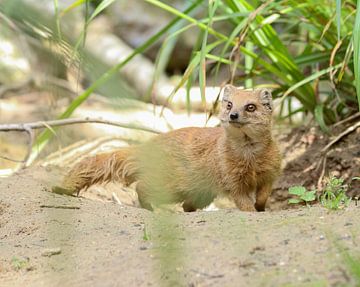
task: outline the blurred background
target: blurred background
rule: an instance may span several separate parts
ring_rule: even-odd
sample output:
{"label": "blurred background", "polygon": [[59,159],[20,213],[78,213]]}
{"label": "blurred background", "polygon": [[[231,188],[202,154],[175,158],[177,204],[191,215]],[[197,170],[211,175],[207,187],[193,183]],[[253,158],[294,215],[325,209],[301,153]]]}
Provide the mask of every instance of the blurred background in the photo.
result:
{"label": "blurred background", "polygon": [[[215,126],[219,124],[216,115],[221,88],[228,83],[247,88],[267,87],[272,89],[275,103],[275,133],[281,142],[285,160],[284,166],[306,152],[317,139],[321,144],[309,154],[304,163],[285,169],[296,173],[305,170],[313,174],[307,181],[302,178],[299,182],[306,185],[316,185],[322,170],[311,166],[312,156],[320,151],[330,139],[346,129],[359,118],[359,49],[360,21],[356,1],[312,0],[297,1],[189,0],[162,1],[158,0],[0,0],[0,123],[5,131],[4,124],[68,119],[72,118],[109,120],[121,126],[99,124],[79,124],[54,127],[42,122],[49,129],[33,129],[31,133],[19,131],[0,132],[0,175],[7,176],[22,167],[37,163],[68,164],[80,153],[85,154],[144,141],[157,133],[186,126]],[[351,143],[346,143],[342,150],[348,150],[348,162],[344,163],[338,158],[327,162],[328,169],[350,178],[358,173],[356,158],[360,155],[354,144],[358,138],[358,131]]]}

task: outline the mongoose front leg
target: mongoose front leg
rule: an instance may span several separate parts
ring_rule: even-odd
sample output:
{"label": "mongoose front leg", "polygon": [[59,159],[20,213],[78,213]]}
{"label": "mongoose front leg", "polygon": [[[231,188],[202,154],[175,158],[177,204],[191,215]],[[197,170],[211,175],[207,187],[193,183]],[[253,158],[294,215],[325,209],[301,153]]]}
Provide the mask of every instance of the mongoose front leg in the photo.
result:
{"label": "mongoose front leg", "polygon": [[147,192],[147,188],[145,184],[144,185],[141,181],[137,183],[136,187],[136,191],[138,195],[139,202],[142,208],[149,209],[147,210],[153,211],[153,208],[149,199]]}
{"label": "mongoose front leg", "polygon": [[258,187],[256,193],[256,198],[255,207],[257,211],[265,211],[265,208],[266,202],[271,193],[272,189],[272,184],[266,183],[268,184],[264,184]]}
{"label": "mongoose front leg", "polygon": [[193,203],[191,202],[193,201],[185,200],[183,204],[182,205],[184,211],[187,212],[195,212],[197,209]]}
{"label": "mongoose front leg", "polygon": [[247,193],[243,193],[243,194],[235,196],[234,195],[234,200],[237,207],[242,211],[256,211],[253,198],[248,194]]}

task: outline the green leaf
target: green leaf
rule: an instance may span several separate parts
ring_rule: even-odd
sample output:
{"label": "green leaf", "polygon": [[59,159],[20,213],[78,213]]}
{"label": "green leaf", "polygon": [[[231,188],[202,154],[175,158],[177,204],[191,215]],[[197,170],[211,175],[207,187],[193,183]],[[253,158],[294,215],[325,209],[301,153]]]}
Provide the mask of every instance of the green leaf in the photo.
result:
{"label": "green leaf", "polygon": [[314,201],[316,198],[315,191],[309,191],[307,192],[301,196],[301,199],[307,202],[312,201]]}
{"label": "green leaf", "polygon": [[294,187],[290,187],[288,191],[289,193],[289,194],[301,196],[305,194],[307,191],[305,187],[301,186],[292,186]]}
{"label": "green leaf", "polygon": [[301,200],[300,199],[292,198],[293,199],[289,199],[288,202],[290,204],[297,204],[301,202]]}

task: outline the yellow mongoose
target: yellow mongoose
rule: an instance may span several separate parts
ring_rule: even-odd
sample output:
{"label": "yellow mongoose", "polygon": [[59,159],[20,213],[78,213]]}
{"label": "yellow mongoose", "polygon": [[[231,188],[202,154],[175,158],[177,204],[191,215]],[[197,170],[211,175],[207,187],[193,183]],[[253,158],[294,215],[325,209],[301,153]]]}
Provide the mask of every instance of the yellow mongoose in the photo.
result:
{"label": "yellow mongoose", "polygon": [[129,184],[138,180],[136,189],[142,206],[151,210],[153,205],[170,202],[183,202],[184,211],[193,211],[199,208],[203,208],[210,204],[217,195],[224,194],[232,198],[240,210],[247,211],[264,211],[266,202],[272,190],[272,185],[280,171],[280,156],[278,148],[271,135],[272,119],[272,99],[271,92],[266,89],[258,89],[250,91],[238,89],[231,85],[225,86],[220,113],[221,127],[207,128],[183,128],[159,135],[155,137],[147,143],[89,157],[76,164],[69,173],[64,183],[64,187],[78,193],[82,189],[96,183],[117,180]]}

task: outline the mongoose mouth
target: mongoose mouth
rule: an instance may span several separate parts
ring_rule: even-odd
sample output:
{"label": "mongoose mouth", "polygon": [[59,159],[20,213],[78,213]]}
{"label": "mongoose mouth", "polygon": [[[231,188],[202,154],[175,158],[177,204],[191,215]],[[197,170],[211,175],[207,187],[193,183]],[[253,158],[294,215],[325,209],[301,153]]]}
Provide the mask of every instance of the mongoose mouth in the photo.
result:
{"label": "mongoose mouth", "polygon": [[229,124],[236,126],[242,126],[248,123],[249,122],[239,121],[229,121]]}

